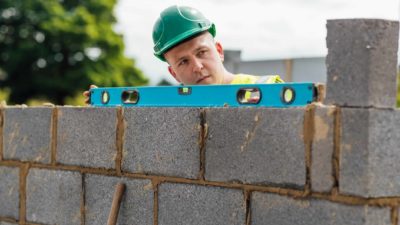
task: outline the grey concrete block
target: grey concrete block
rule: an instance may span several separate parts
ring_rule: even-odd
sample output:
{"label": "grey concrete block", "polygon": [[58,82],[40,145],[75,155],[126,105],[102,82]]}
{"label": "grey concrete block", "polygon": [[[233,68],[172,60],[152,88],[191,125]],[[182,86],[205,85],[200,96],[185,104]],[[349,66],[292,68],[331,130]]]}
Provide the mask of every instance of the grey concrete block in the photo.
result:
{"label": "grey concrete block", "polygon": [[390,208],[379,208],[367,206],[344,205],[327,201],[312,199],[302,200],[290,198],[290,197],[267,193],[253,192],[251,199],[251,225],[288,225],[297,224],[318,225],[322,224],[337,225],[391,225],[391,219]]}
{"label": "grey concrete block", "polygon": [[27,221],[36,223],[47,224],[70,225],[81,224],[81,209],[82,187],[82,178],[80,174],[76,172],[66,171],[59,171],[39,169],[30,169],[27,178],[26,195],[26,215]]}
{"label": "grey concrete block", "polygon": [[335,117],[334,113],[335,111],[335,107],[320,106],[316,108],[314,120],[315,131],[312,146],[311,181],[311,186],[313,191],[320,192],[330,192],[334,184],[333,169],[334,139],[334,125]]}
{"label": "grey concrete block", "polygon": [[124,118],[126,123],[122,169],[129,172],[154,174],[190,178],[197,178],[200,168],[200,148],[199,144],[200,126],[200,109],[196,108],[126,108],[124,111]]}
{"label": "grey concrete block", "polygon": [[340,158],[339,188],[341,193],[354,194],[362,196],[369,196],[369,180],[368,161],[369,155],[368,157],[369,120],[369,110],[365,109],[349,109],[343,108],[341,114],[341,135]]}
{"label": "grey concrete block", "polygon": [[188,224],[195,225],[211,225],[220,224],[241,225],[245,224],[245,204],[242,190],[213,187],[185,184],[180,184],[164,183],[159,186],[158,199],[159,210],[158,211],[158,225],[184,225]]}
{"label": "grey concrete block", "polygon": [[216,108],[214,109],[208,109],[206,113],[206,122],[208,126],[208,135],[206,143],[206,163],[205,176],[206,180],[217,181],[228,181],[259,184],[272,184],[280,186],[285,186],[304,187],[306,180],[305,149],[303,137],[303,128],[305,108],[292,108],[288,109],[266,108]]}
{"label": "grey concrete block", "polygon": [[400,164],[398,163],[400,160],[400,110],[366,109],[350,109],[342,108],[342,120],[340,166],[340,174],[339,187],[341,193],[369,197],[400,196]]}
{"label": "grey concrete block", "polygon": [[327,25],[327,41],[328,53],[326,61],[328,74],[327,79],[327,88],[326,103],[344,106],[366,106],[387,107],[394,108],[396,103],[397,77],[397,58],[399,23],[395,21],[372,19],[349,19],[345,20],[328,20]]}
{"label": "grey concrete block", "polygon": [[15,167],[9,167],[1,166],[0,169],[0,217],[7,217],[17,219],[19,219],[19,168]]}
{"label": "grey concrete block", "polygon": [[154,195],[151,180],[143,180],[113,177],[97,175],[91,175],[89,174],[85,176],[85,204],[86,211],[85,224],[90,225],[105,224],[109,215],[115,188],[115,185],[119,182],[126,184],[126,189],[122,199],[117,224],[130,224],[153,225],[153,215]]}
{"label": "grey concrete block", "polygon": [[15,225],[19,223],[12,223],[1,221],[0,220],[0,225]]}
{"label": "grey concrete block", "polygon": [[19,223],[14,223],[4,222],[0,221],[0,225],[15,225]]}
{"label": "grey concrete block", "polygon": [[115,159],[117,151],[116,146],[117,112],[117,108],[67,107],[60,107],[58,114],[57,150],[57,162],[62,164],[75,165],[87,167],[106,168],[115,168]]}
{"label": "grey concrete block", "polygon": [[34,107],[30,108],[14,107],[6,107],[4,110],[4,143],[3,155],[4,159],[10,159],[46,163],[50,163],[51,157],[51,126],[52,112],[53,108],[45,107]]}

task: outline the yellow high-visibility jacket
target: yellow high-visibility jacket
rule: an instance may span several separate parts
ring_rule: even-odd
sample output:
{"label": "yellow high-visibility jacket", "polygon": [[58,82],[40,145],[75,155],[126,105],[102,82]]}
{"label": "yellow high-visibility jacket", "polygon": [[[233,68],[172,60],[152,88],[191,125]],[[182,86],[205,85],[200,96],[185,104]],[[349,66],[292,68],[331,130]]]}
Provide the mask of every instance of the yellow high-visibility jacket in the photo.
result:
{"label": "yellow high-visibility jacket", "polygon": [[284,82],[280,77],[279,75],[274,75],[260,76],[256,76],[245,74],[236,74],[234,80],[230,83],[233,84],[265,84],[280,83],[284,83]]}

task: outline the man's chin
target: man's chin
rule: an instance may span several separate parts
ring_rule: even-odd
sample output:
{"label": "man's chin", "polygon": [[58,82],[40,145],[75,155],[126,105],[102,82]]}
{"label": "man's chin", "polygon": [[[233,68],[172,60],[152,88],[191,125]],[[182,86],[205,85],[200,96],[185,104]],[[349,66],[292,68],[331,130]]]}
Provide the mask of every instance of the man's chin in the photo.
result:
{"label": "man's chin", "polygon": [[201,81],[196,84],[200,85],[206,85],[215,84],[215,83],[211,76],[207,77],[201,80]]}

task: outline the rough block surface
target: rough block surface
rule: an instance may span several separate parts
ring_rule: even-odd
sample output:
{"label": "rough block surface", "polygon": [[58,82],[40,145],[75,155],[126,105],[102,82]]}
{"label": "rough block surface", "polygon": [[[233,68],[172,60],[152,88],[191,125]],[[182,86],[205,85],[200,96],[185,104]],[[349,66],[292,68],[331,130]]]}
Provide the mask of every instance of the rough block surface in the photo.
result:
{"label": "rough block surface", "polygon": [[357,206],[345,205],[322,200],[296,200],[290,197],[267,193],[253,192],[251,199],[251,225],[290,225],[297,224],[318,225],[322,224],[337,225],[391,225],[391,219],[390,208],[378,208],[366,206]]}
{"label": "rough block surface", "polygon": [[7,217],[11,218],[18,219],[19,215],[19,168],[15,167],[9,167],[1,166],[0,169],[0,217]]}
{"label": "rough block surface", "polygon": [[122,169],[129,172],[154,174],[180,177],[191,178],[197,178],[200,170],[200,147],[199,143],[200,129],[200,109],[196,108],[126,108],[124,111],[124,117],[126,125],[124,143],[124,148]]}
{"label": "rough block surface", "polygon": [[205,176],[206,180],[219,181],[228,181],[259,184],[272,184],[282,186],[288,186],[301,187],[305,185],[306,177],[305,152],[305,146],[303,136],[303,128],[305,108],[276,109],[272,108],[217,108],[206,110],[206,121],[208,128],[208,136],[206,142],[206,165]]}
{"label": "rough block surface", "polygon": [[115,168],[115,159],[117,151],[116,146],[117,112],[117,108],[112,108],[68,107],[61,107],[58,112],[57,152],[57,162],[62,164],[75,165],[87,167],[106,168]]}
{"label": "rough block surface", "polygon": [[400,144],[400,110],[366,109],[355,109],[342,109],[342,136],[340,164],[340,192],[342,193],[367,197],[400,196],[400,174],[397,172],[400,171],[400,151]]}
{"label": "rough block surface", "polygon": [[144,180],[132,179],[94,175],[90,175],[85,175],[85,199],[86,211],[85,224],[90,225],[105,224],[109,215],[112,202],[115,190],[115,187],[118,182],[123,182],[126,186],[120,208],[117,224],[130,224],[153,225],[153,214],[154,195],[151,180]]}
{"label": "rough block surface", "polygon": [[333,172],[333,168],[332,161],[333,163],[334,143],[334,123],[335,119],[334,117],[335,107],[327,107],[316,107],[314,119],[315,132],[314,134],[312,147],[311,180],[311,186],[313,191],[320,192],[328,192],[332,189],[334,182]]}
{"label": "rough block surface", "polygon": [[159,186],[158,201],[159,208],[158,215],[158,225],[181,225],[185,224],[198,225],[211,225],[220,224],[241,225],[245,224],[245,206],[243,194],[241,190],[229,189],[217,187],[211,187],[186,184],[180,184],[164,183]]}
{"label": "rough block surface", "polygon": [[326,59],[327,69],[327,88],[326,103],[344,106],[366,106],[387,107],[394,108],[396,103],[397,79],[397,56],[399,32],[399,23],[395,21],[372,19],[348,19],[344,20],[328,20],[327,27],[328,31],[327,36],[327,40],[328,54]]}
{"label": "rough block surface", "polygon": [[15,225],[19,223],[12,223],[0,221],[0,225]]}
{"label": "rough block surface", "polygon": [[73,225],[81,225],[81,211],[82,183],[82,178],[80,174],[76,172],[64,171],[55,171],[40,169],[30,169],[27,178],[26,195],[26,211],[27,221],[44,224]]}
{"label": "rough block surface", "polygon": [[341,135],[340,158],[340,173],[339,188],[341,193],[357,193],[362,196],[367,196],[369,191],[368,151],[369,123],[369,111],[364,109],[347,109],[343,108],[341,114]]}
{"label": "rough block surface", "polygon": [[4,108],[4,136],[3,143],[4,147],[3,154],[4,159],[8,159],[46,163],[50,163],[51,157],[51,128],[52,112],[53,108],[45,107],[36,107],[29,108],[15,107]]}

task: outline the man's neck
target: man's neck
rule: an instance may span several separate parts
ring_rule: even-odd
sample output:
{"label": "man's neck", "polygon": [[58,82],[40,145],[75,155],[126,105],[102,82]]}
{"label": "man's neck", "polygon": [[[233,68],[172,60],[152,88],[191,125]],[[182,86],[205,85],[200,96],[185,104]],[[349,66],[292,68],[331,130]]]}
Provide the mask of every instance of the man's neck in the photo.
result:
{"label": "man's neck", "polygon": [[229,84],[233,81],[234,77],[234,74],[231,73],[227,71],[225,71],[225,75],[224,73],[222,84]]}

